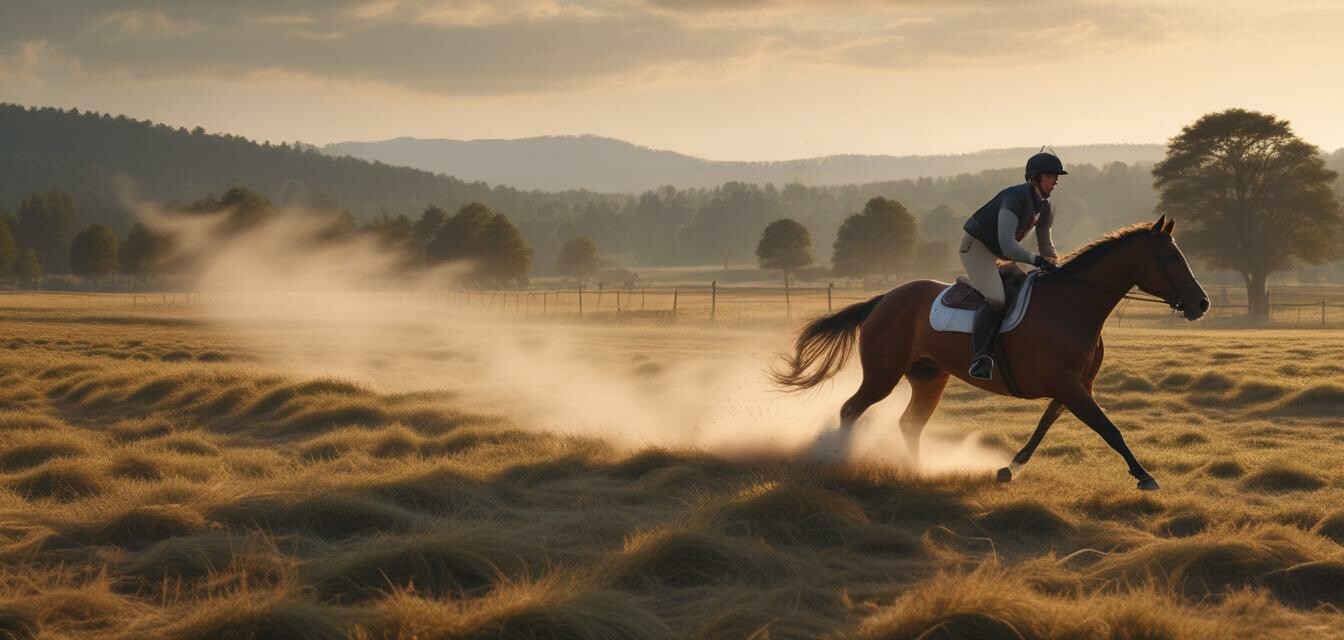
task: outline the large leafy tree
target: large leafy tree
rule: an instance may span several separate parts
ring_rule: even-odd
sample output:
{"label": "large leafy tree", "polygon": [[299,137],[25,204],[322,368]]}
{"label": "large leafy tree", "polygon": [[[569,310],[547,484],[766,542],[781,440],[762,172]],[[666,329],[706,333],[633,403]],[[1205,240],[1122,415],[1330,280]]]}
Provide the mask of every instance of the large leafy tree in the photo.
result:
{"label": "large leafy tree", "polygon": [[809,231],[797,221],[784,217],[771,223],[763,230],[756,252],[760,268],[768,270],[777,270],[783,272],[786,284],[791,274],[814,263],[811,253],[811,237]]}
{"label": "large leafy tree", "polygon": [[129,230],[126,239],[122,244],[119,251],[121,273],[138,278],[147,278],[163,274],[169,268],[168,259],[172,249],[172,242],[170,236],[154,232],[141,222],[135,222]]}
{"label": "large leafy tree", "polygon": [[580,236],[569,239],[561,248],[556,259],[556,271],[561,275],[577,278],[583,280],[593,275],[598,270],[600,263],[596,243],[586,236]]}
{"label": "large leafy tree", "polygon": [[72,242],[69,259],[70,268],[78,276],[91,278],[100,278],[110,275],[116,271],[118,264],[118,238],[109,226],[94,223],[75,236]]}
{"label": "large leafy tree", "polygon": [[846,276],[890,275],[896,273],[909,263],[917,237],[916,221],[901,203],[878,196],[867,202],[862,212],[848,216],[838,229],[832,258],[833,270],[837,275]]}
{"label": "large leafy tree", "polygon": [[1192,255],[1212,266],[1240,273],[1247,287],[1250,315],[1263,318],[1269,316],[1265,282],[1271,273],[1301,264],[1320,264],[1341,255],[1344,238],[1344,222],[1333,184],[1338,175],[1326,167],[1318,149],[1296,137],[1287,121],[1260,112],[1232,109],[1203,116],[1170,141],[1165,159],[1154,167],[1155,186],[1160,192],[1159,210],[1183,222],[1182,243]]}
{"label": "large leafy tree", "polygon": [[504,215],[496,213],[480,203],[469,203],[442,224],[434,238],[426,247],[426,256],[430,263],[440,263],[452,261],[470,261],[476,265],[467,277],[475,284],[507,285],[522,280],[530,269],[533,252],[518,229]]}

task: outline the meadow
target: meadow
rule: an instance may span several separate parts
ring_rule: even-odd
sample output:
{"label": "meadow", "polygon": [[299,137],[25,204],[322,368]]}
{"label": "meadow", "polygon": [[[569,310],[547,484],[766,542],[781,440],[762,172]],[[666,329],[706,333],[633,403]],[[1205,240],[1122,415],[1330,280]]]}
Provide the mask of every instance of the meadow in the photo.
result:
{"label": "meadow", "polygon": [[[345,324],[332,317],[259,315],[116,296],[2,294],[0,298],[0,638],[579,638],[1105,638],[1340,637],[1344,623],[1344,343],[1338,330],[1109,326],[1096,395],[1164,489],[1140,493],[1102,440],[1070,416],[1061,419],[1019,479],[998,485],[992,471],[1025,442],[1046,402],[994,397],[953,381],[927,433],[926,469],[910,469],[898,448],[899,391],[859,424],[869,444],[854,460],[818,461],[803,455],[807,442],[854,387],[852,375],[814,397],[775,397],[745,382],[788,337],[781,326],[723,326],[446,317],[446,306],[391,310],[375,322]],[[264,300],[265,309],[313,306],[315,299]],[[517,325],[510,349],[497,350],[499,325]]]}

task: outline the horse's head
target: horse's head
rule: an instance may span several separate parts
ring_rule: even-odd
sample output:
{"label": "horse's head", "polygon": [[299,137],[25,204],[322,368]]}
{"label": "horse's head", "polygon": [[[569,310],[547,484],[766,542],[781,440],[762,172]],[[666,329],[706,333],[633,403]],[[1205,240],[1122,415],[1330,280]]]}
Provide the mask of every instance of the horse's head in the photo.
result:
{"label": "horse's head", "polygon": [[1163,299],[1174,309],[1182,312],[1185,318],[1192,321],[1200,318],[1209,309],[1209,301],[1205,292],[1195,278],[1184,256],[1176,244],[1172,235],[1175,223],[1164,215],[1155,222],[1145,236],[1153,260],[1143,261],[1137,285],[1143,291]]}

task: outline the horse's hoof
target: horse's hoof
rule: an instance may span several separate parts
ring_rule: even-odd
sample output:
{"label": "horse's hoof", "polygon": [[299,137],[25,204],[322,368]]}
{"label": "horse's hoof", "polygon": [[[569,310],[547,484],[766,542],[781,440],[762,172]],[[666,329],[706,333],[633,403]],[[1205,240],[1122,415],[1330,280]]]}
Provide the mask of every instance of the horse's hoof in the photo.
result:
{"label": "horse's hoof", "polygon": [[1155,491],[1161,488],[1155,479],[1150,477],[1139,481],[1137,486],[1139,490],[1150,491]]}
{"label": "horse's hoof", "polygon": [[1001,483],[1007,483],[1011,481],[1013,477],[1013,473],[1011,469],[1007,467],[1003,467],[998,470],[997,475],[997,481]]}

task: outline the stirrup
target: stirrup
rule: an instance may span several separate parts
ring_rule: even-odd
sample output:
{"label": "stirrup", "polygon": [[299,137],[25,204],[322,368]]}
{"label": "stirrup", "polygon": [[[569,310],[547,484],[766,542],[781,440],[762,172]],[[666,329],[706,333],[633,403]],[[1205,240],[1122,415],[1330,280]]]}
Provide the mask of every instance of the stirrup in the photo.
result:
{"label": "stirrup", "polygon": [[992,357],[987,355],[982,355],[974,358],[968,370],[968,374],[974,378],[987,381],[992,380],[994,362]]}

